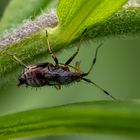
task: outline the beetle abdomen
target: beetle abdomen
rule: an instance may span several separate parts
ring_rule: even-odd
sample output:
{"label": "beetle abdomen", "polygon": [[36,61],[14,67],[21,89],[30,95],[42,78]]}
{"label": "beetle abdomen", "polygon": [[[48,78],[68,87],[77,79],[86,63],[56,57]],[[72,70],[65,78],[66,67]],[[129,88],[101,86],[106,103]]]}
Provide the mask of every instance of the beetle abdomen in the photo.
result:
{"label": "beetle abdomen", "polygon": [[80,80],[80,76],[79,76],[75,73],[72,72],[68,70],[65,70],[61,68],[54,68],[56,69],[52,69],[45,74],[45,77],[47,81],[46,82],[47,85],[66,85],[76,81],[79,81]]}

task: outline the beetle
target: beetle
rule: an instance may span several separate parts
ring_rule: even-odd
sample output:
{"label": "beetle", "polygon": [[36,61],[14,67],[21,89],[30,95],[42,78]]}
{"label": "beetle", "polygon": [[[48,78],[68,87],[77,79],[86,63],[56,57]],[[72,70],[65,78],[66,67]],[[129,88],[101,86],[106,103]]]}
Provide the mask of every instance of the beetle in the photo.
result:
{"label": "beetle", "polygon": [[[76,82],[85,81],[94,85],[102,91],[107,95],[109,95],[111,98],[116,99],[111,95],[109,93],[94,82],[89,79],[86,78],[86,76],[88,76],[91,71],[93,67],[96,62],[97,55],[99,48],[103,45],[101,44],[96,48],[95,55],[93,59],[92,63],[88,71],[86,72],[81,72],[80,67],[80,63],[78,62],[77,61],[75,66],[71,66],[70,64],[74,58],[75,58],[78,53],[86,31],[86,29],[85,29],[81,37],[80,42],[75,53],[63,64],[64,63],[60,63],[55,54],[52,52],[49,40],[47,30],[46,33],[46,37],[48,49],[48,51],[53,59],[55,63],[56,64],[49,63],[49,62],[37,64],[30,65],[28,66],[25,64],[19,59],[14,55],[12,55],[13,59],[25,67],[20,74],[18,79],[19,81],[18,87],[19,86],[24,84],[27,86],[36,87],[40,87],[48,85],[49,86],[53,86],[57,89],[60,90],[62,85],[67,85]],[[73,72],[70,68],[74,69],[74,71]]]}

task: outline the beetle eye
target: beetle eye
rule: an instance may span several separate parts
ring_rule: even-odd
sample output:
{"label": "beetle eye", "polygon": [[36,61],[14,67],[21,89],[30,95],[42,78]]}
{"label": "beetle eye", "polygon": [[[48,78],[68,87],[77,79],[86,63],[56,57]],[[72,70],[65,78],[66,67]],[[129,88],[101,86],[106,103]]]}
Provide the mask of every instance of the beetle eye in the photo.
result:
{"label": "beetle eye", "polygon": [[23,84],[25,84],[26,81],[24,77],[19,77],[19,82],[18,87]]}

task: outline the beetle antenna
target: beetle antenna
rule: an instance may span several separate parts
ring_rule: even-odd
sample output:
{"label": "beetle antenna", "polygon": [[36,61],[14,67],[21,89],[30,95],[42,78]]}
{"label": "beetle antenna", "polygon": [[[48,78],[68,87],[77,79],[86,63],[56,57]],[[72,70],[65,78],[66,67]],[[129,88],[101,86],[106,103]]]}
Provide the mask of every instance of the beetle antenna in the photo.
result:
{"label": "beetle antenna", "polygon": [[3,53],[7,54],[5,55],[11,56],[13,60],[14,60],[21,65],[27,68],[29,67],[24,63],[16,56],[13,54],[11,54],[7,52],[3,51]]}
{"label": "beetle antenna", "polygon": [[84,78],[81,79],[83,80],[94,85],[99,89],[105,93],[105,94],[110,96],[113,100],[116,100],[116,98],[111,95],[105,90],[98,85],[92,81],[88,79]]}

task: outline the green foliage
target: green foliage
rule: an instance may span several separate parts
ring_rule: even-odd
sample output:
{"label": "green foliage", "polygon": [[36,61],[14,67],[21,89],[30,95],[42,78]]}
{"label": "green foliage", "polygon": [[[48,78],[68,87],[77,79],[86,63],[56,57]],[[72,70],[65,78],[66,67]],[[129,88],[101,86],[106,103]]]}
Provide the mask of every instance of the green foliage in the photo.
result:
{"label": "green foliage", "polygon": [[69,42],[72,40],[74,40],[81,35],[84,30],[84,29],[88,29],[92,30],[92,27],[94,30],[95,25],[100,24],[100,23],[105,21],[108,18],[122,6],[128,0],[118,0],[120,1],[112,0],[87,0],[78,1],[72,0],[60,0],[58,7],[58,11],[59,23],[58,29],[60,32],[58,31],[59,37],[57,38],[58,42],[65,42],[63,43]]}
{"label": "green foliage", "polygon": [[37,109],[33,110],[26,111],[3,116],[0,117],[0,138],[2,139],[19,137],[24,136],[51,135],[60,134],[89,133],[93,134],[95,133],[114,134],[131,136],[136,137],[140,137],[140,109],[139,111],[140,106],[139,102],[133,101],[115,101],[117,102],[111,101],[96,101],[92,102],[89,102],[66,105],[57,107]]}

